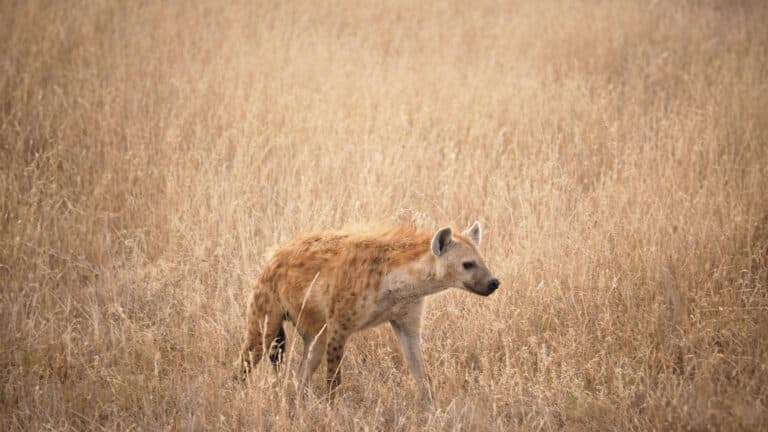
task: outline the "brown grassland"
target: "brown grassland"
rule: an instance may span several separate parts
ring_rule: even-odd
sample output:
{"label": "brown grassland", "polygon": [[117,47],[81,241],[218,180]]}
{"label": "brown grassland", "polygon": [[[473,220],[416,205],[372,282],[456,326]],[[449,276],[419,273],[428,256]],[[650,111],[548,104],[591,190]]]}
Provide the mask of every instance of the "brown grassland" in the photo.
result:
{"label": "brown grassland", "polygon": [[[288,2],[4,1],[0,1],[0,430],[222,430],[756,430],[768,426],[768,1],[608,1]],[[246,300],[268,247],[305,231],[394,219],[410,213],[425,230],[478,219],[485,225],[483,251],[503,287],[487,299],[454,290],[429,299],[423,332],[425,364],[437,395],[434,409],[423,409],[390,329],[384,326],[352,336],[343,363],[345,380],[334,404],[322,399],[322,371],[315,376],[312,396],[297,407],[289,367],[275,371],[263,361],[244,386],[230,380],[243,331]],[[288,325],[290,361],[294,366],[302,344]]]}

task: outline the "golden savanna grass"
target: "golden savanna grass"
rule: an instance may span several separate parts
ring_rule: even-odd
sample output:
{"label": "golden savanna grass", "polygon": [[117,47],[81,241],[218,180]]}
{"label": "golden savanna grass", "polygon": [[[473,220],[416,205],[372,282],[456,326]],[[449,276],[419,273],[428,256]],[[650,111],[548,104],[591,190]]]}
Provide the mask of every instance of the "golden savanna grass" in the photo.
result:
{"label": "golden savanna grass", "polygon": [[[148,2],[2,0],[0,7],[0,430],[165,429],[312,430],[765,430],[768,426],[768,5],[763,1],[307,2]],[[437,395],[434,409],[423,409],[390,330],[386,326],[352,336],[343,363],[345,382],[332,405],[321,398],[322,374],[315,375],[314,396],[297,406],[288,367],[275,372],[263,361],[245,386],[229,380],[243,332],[246,300],[268,247],[305,231],[396,220],[406,214],[426,230],[479,219],[485,227],[483,251],[503,287],[487,299],[455,291],[429,299],[423,330],[425,363]],[[288,325],[290,361],[294,365],[302,344]]]}

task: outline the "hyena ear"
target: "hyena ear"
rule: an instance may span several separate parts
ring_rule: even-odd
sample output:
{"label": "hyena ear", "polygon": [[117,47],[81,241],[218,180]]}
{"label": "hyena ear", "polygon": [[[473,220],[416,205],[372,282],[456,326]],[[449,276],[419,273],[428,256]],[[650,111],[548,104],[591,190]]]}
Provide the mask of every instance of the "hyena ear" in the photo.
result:
{"label": "hyena ear", "polygon": [[481,232],[482,232],[480,223],[476,220],[468,229],[463,232],[463,234],[470,238],[478,247],[480,245],[481,237]]}
{"label": "hyena ear", "polygon": [[431,243],[431,247],[432,253],[436,256],[441,256],[447,249],[450,245],[452,241],[452,231],[450,227],[446,227],[439,230],[434,236]]}

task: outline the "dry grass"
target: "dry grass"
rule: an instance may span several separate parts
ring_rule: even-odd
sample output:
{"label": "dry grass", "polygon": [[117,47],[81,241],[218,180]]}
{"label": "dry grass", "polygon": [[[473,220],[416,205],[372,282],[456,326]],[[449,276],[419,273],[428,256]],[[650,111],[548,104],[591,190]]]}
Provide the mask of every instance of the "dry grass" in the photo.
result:
{"label": "dry grass", "polygon": [[[348,2],[128,2],[2,1],[0,19],[0,429],[136,429],[585,430],[764,429],[768,426],[768,23],[768,3],[761,1],[628,2],[624,1],[460,2],[386,2],[375,6]],[[344,361],[345,383],[337,404],[311,398],[305,407],[293,408],[290,382],[262,363],[247,388],[227,381],[243,329],[245,299],[267,246],[303,231],[395,217],[402,211],[414,211],[425,228],[479,219],[486,225],[485,253],[504,286],[487,300],[455,291],[432,299],[425,323],[425,359],[438,396],[434,411],[414,405],[415,389],[388,328],[355,335]]]}

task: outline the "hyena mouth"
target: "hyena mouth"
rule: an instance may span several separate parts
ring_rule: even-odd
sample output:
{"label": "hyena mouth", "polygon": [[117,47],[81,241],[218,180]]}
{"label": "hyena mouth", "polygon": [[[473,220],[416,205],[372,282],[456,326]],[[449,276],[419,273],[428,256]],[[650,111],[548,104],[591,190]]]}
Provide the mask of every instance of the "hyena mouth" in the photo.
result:
{"label": "hyena mouth", "polygon": [[487,296],[491,294],[493,292],[486,292],[477,290],[474,286],[465,282],[463,282],[463,287],[469,291],[475,294],[483,296]]}
{"label": "hyena mouth", "polygon": [[484,290],[480,290],[469,284],[465,282],[463,283],[465,288],[470,292],[484,297],[487,297],[492,294],[495,290],[496,292],[496,288]]}

